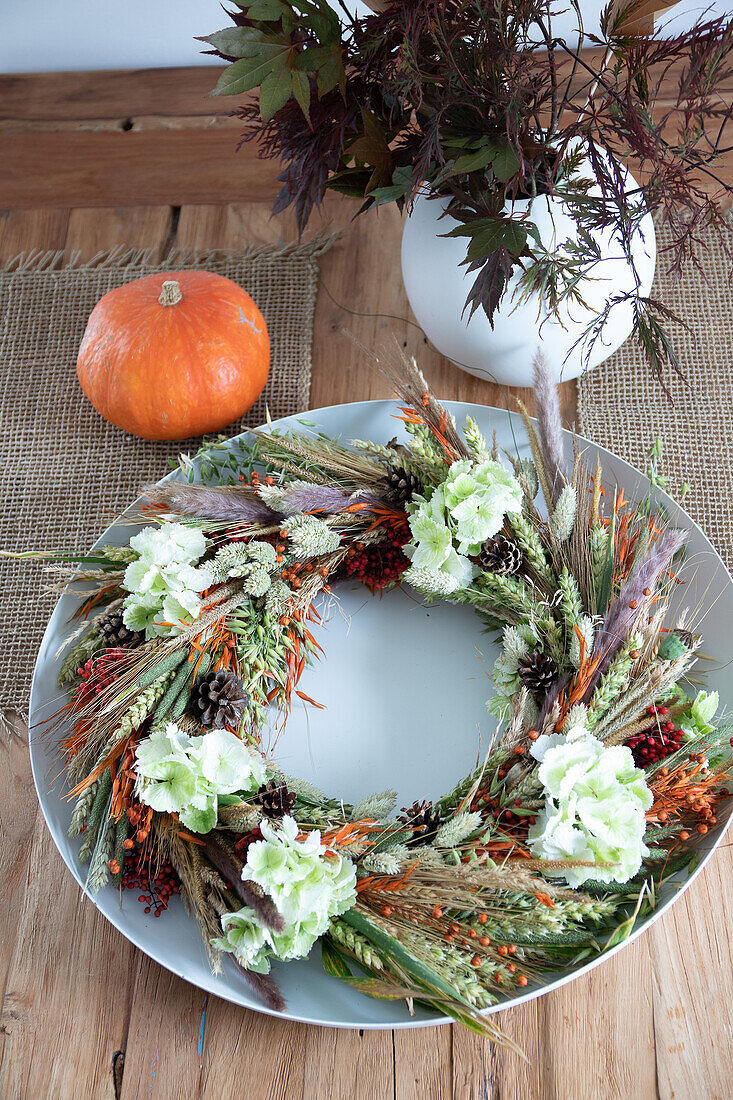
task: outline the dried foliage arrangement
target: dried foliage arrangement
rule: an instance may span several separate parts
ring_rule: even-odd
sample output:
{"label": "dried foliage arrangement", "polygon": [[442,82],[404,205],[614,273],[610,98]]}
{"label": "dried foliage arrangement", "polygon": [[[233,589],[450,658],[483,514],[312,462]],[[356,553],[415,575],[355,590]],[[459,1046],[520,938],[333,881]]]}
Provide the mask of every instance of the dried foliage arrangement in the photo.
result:
{"label": "dried foliage arrangement", "polygon": [[[612,0],[603,12],[599,34],[585,34],[578,0],[567,5],[577,19],[577,36],[563,37],[555,29],[561,7],[546,0],[397,0],[372,4],[375,13],[358,20],[342,2],[338,14],[326,0],[236,0],[231,26],[202,39],[229,64],[214,91],[221,96],[257,91],[237,112],[246,124],[242,140],[258,142],[262,155],[283,160],[275,213],[293,203],[301,231],[329,188],[363,200],[362,210],[390,202],[409,207],[420,192],[446,197],[448,214],[460,223],[447,234],[466,238],[466,264],[475,277],[466,305],[471,313],[480,306],[492,320],[513,272],[522,271],[515,294],[538,292],[551,309],[582,296],[582,280],[601,258],[593,230],[612,229],[616,248],[633,264],[631,243],[645,211],[657,212],[673,229],[673,241],[664,259],[675,272],[698,259],[702,230],[712,226],[725,234],[720,202],[732,189],[717,175],[717,162],[730,148],[733,19],[704,19],[684,34],[674,34],[674,25],[645,34],[653,15],[671,6],[661,0]],[[666,325],[674,318],[664,304],[637,291],[610,300],[606,312],[581,338],[589,350],[611,310],[620,300],[632,300],[637,340],[655,372],[678,367]],[[578,237],[547,251],[526,207],[512,202],[544,193],[559,198],[578,226]],[[623,163],[641,183],[630,190]],[[583,51],[584,44],[599,48],[597,58]]]}
{"label": "dried foliage arrangement", "polygon": [[[684,538],[648,500],[635,503],[588,468],[580,451],[567,463],[555,392],[538,357],[539,423],[525,418],[533,459],[502,461],[469,418],[462,432],[429,392],[414,362],[391,368],[407,442],[339,441],[312,433],[258,432],[255,444],[214,445],[174,479],[151,488],[143,507],[146,526],[122,546],[104,546],[81,558],[80,622],[60,663],[60,681],[71,693],[51,728],[64,756],[68,796],[76,800],[71,823],[92,888],[131,888],[157,917],[179,890],[198,925],[215,969],[229,955],[269,1007],[283,1007],[270,963],[305,956],[319,939],[326,971],[367,995],[427,1004],[496,1040],[502,1036],[487,1009],[619,943],[656,904],[661,878],[695,864],[693,840],[716,827],[731,765],[730,733],[716,717],[717,695],[694,689],[688,677],[701,642],[692,622],[666,620]],[[271,707],[286,721],[294,693],[312,704],[299,685],[303,671],[321,652],[316,636],[319,596],[348,576],[379,592],[406,583],[429,599],[467,604],[503,639],[489,709],[499,720],[496,736],[477,768],[434,803],[422,799],[416,774],[415,803],[396,812],[394,791],[384,790],[353,805],[285,773],[261,750],[260,735]]]}

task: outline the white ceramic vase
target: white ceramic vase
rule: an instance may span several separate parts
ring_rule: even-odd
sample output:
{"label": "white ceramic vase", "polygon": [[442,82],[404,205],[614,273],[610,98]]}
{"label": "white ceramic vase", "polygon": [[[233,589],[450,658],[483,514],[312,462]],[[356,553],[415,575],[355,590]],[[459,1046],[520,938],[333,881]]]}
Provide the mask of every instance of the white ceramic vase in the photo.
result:
{"label": "white ceramic vase", "polygon": [[[634,291],[638,277],[640,293],[649,294],[656,263],[656,241],[652,217],[646,213],[632,243],[634,267],[626,261],[620,245],[611,230],[594,233],[603,259],[593,266],[579,288],[585,305],[565,299],[556,317],[536,295],[521,303],[512,298],[522,270],[514,270],[494,320],[493,331],[483,310],[479,307],[469,321],[464,305],[474,277],[460,264],[465,258],[467,238],[441,236],[458,224],[452,217],[443,215],[448,199],[419,196],[404,223],[401,254],[403,277],[407,295],[415,317],[434,346],[449,359],[472,375],[509,385],[526,386],[532,385],[532,362],[537,348],[541,346],[559,381],[570,379],[606,360],[624,341],[633,328],[633,308],[630,301],[614,304],[598,338],[590,348],[577,343],[589,324],[596,319],[613,296]],[[577,240],[577,226],[561,202],[545,194],[532,199],[515,201],[510,209],[516,215],[526,213],[538,228],[544,248],[550,251],[569,239]],[[629,187],[636,186],[629,175]]]}

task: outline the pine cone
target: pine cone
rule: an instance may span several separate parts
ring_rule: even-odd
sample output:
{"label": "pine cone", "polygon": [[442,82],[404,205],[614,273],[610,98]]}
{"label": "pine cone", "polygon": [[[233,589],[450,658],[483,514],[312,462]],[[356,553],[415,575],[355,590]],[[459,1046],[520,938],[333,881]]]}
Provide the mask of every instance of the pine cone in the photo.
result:
{"label": "pine cone", "polygon": [[272,780],[261,786],[252,798],[253,803],[261,807],[264,815],[269,818],[281,818],[292,813],[296,799],[296,794],[290,791],[285,783]]}
{"label": "pine cone", "polygon": [[193,712],[200,720],[204,726],[211,726],[219,728],[238,725],[241,718],[250,703],[250,696],[245,692],[243,682],[231,672],[222,670],[206,674],[197,681],[191,693],[191,705]]}
{"label": "pine cone", "polygon": [[529,691],[538,693],[545,692],[555,683],[559,675],[558,666],[552,657],[544,654],[539,650],[535,650],[530,654],[521,658],[518,663],[518,674],[522,683]]}
{"label": "pine cone", "polygon": [[391,466],[382,481],[385,486],[384,496],[387,501],[394,504],[401,504],[411,500],[415,493],[420,493],[422,489],[421,483],[415,475],[409,472],[404,467]]}
{"label": "pine cone", "polygon": [[124,625],[123,618],[123,610],[119,609],[110,613],[99,621],[98,626],[107,648],[134,648],[142,643],[145,639],[144,632],[131,630]]}
{"label": "pine cone", "polygon": [[493,538],[487,539],[483,544],[479,553],[480,561],[484,569],[488,572],[504,575],[514,575],[520,571],[523,560],[523,555],[519,546],[510,539],[500,534]]}
{"label": "pine cone", "polygon": [[415,846],[431,842],[443,821],[440,812],[434,808],[432,802],[428,801],[419,802],[415,801],[411,807],[401,807],[401,813],[397,819],[399,823],[413,830],[413,836],[405,842],[407,846]]}

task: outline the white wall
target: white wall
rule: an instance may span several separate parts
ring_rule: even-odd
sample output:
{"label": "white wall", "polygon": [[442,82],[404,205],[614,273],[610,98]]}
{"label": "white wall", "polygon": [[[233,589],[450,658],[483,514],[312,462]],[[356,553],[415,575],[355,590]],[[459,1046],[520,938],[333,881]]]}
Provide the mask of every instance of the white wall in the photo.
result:
{"label": "white wall", "polygon": [[[216,62],[214,58],[202,56],[203,44],[195,41],[195,36],[208,34],[228,24],[219,0],[0,0],[0,72],[54,71],[183,66]],[[672,14],[663,17],[676,31],[689,25],[707,11],[722,13],[731,12],[733,0],[714,0],[709,6],[697,0],[681,0]],[[582,0],[586,29],[594,30],[604,0]],[[556,33],[569,33],[574,19],[568,16],[557,20]],[[358,8],[366,10],[363,4],[357,3]]]}

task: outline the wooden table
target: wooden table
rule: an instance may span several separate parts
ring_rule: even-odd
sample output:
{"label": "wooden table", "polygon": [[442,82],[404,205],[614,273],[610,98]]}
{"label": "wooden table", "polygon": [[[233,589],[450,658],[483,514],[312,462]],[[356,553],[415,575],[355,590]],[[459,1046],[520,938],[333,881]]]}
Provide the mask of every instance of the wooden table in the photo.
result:
{"label": "wooden table", "polygon": [[[292,1100],[472,1100],[598,1100],[728,1100],[733,1094],[733,919],[726,909],[733,859],[726,845],[679,903],[639,940],[600,967],[562,989],[502,1015],[502,1026],[527,1051],[527,1062],[454,1026],[382,1033],[320,1029],[261,1016],[208,996],[167,972],[130,945],[97,913],[60,862],[38,809],[29,768],[26,732],[19,722],[14,733],[0,736],[0,973],[2,977],[0,1096],[4,1098],[110,1098]],[[162,258],[171,247],[222,248],[293,238],[291,218],[269,218],[274,172],[247,152],[235,156],[233,120],[214,120],[204,93],[212,81],[211,69],[0,79],[0,212],[0,262],[29,249],[64,249],[86,258],[119,244],[152,247]],[[388,389],[343,334],[346,329],[370,348],[389,347],[395,339],[418,358],[438,396],[503,405],[505,394],[458,371],[430,349],[409,314],[399,268],[400,219],[391,208],[352,222],[353,207],[345,201],[328,202],[323,220],[343,229],[342,239],[324,259],[315,323],[312,406],[388,395]],[[566,423],[574,419],[574,387],[562,387]]]}

